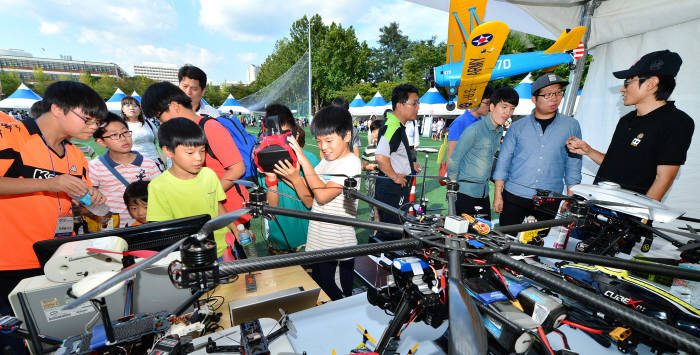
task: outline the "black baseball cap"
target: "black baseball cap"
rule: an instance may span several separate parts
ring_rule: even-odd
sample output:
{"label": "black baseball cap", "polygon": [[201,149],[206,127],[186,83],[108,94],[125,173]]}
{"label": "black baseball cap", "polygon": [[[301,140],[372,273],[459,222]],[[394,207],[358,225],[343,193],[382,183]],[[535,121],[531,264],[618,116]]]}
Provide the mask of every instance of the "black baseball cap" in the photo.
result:
{"label": "black baseball cap", "polygon": [[551,73],[545,74],[536,79],[531,88],[531,95],[535,95],[536,92],[545,87],[556,84],[561,84],[563,87],[569,84],[569,83],[558,76],[558,75]]}
{"label": "black baseball cap", "polygon": [[625,79],[633,77],[636,75],[646,74],[665,75],[676,77],[682,63],[682,59],[677,53],[666,50],[662,50],[649,53],[643,56],[627,70],[613,72],[614,76],[619,79]]}

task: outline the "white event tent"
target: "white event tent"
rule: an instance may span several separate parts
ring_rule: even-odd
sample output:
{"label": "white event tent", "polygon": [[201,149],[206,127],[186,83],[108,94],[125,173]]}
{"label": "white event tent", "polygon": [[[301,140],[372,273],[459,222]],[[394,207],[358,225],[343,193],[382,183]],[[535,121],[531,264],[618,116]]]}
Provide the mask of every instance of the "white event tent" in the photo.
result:
{"label": "white event tent", "polygon": [[387,103],[378,90],[371,100],[366,104],[365,109],[365,114],[368,115],[373,115],[373,114],[378,116],[383,114],[387,107]]}
{"label": "white event tent", "polygon": [[140,95],[135,91],[137,90],[134,90],[131,95],[131,97],[135,98],[139,103],[141,103],[141,99]]}
{"label": "white event tent", "polygon": [[350,102],[349,106],[349,110],[352,116],[366,116],[365,109],[366,104],[362,98],[358,93],[352,101]]}
{"label": "white event tent", "polygon": [[29,110],[34,103],[43,99],[40,96],[27,87],[24,83],[21,83],[17,90],[5,99],[0,102],[0,108],[11,109],[18,109]]}
{"label": "white event tent", "polygon": [[244,107],[231,95],[230,93],[224,102],[218,109],[220,112],[227,113],[232,110],[235,113],[246,113],[247,115],[251,111]]}
{"label": "white event tent", "polygon": [[106,103],[108,110],[115,113],[120,113],[121,111],[121,100],[127,95],[119,88],[117,88],[115,92]]}

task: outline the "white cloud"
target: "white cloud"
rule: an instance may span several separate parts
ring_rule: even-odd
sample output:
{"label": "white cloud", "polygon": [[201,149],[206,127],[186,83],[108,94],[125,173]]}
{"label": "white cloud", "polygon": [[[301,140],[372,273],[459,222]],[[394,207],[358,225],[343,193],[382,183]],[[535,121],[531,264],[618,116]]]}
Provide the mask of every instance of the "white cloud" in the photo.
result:
{"label": "white cloud", "polygon": [[246,53],[240,53],[237,55],[238,59],[242,62],[246,62],[250,63],[251,62],[257,58],[257,54],[256,53],[248,52]]}
{"label": "white cloud", "polygon": [[52,35],[60,33],[63,28],[64,28],[66,24],[62,22],[52,22],[41,20],[40,21],[40,26],[39,30],[41,34],[48,35]]}
{"label": "white cloud", "polygon": [[199,23],[210,32],[223,34],[230,39],[236,41],[254,42],[273,41],[289,35],[290,24],[305,15],[310,16],[317,13],[328,23],[332,21],[339,22],[346,26],[351,24],[374,2],[369,0],[343,0],[324,1],[313,0],[279,1],[239,0],[234,1],[222,0],[200,0],[201,8],[199,16]]}

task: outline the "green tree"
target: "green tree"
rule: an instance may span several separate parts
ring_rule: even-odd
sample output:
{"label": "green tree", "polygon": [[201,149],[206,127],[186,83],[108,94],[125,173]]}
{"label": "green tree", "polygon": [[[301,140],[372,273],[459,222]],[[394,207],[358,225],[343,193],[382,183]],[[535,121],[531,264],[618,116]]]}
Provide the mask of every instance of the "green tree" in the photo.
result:
{"label": "green tree", "polygon": [[133,84],[133,89],[131,90],[135,90],[140,95],[142,95],[149,86],[157,82],[156,80],[150,79],[140,75],[138,76],[134,76],[129,78],[129,79]]}
{"label": "green tree", "polygon": [[105,100],[109,99],[114,93],[117,87],[116,84],[116,79],[111,77],[106,74],[102,74],[100,78],[97,81],[94,86],[95,91]]}
{"label": "green tree", "polygon": [[368,102],[377,91],[376,87],[372,83],[366,82],[358,82],[349,84],[340,89],[336,90],[333,95],[335,97],[342,97],[351,102],[358,93],[366,103]]}
{"label": "green tree", "polygon": [[15,72],[10,72],[0,71],[0,83],[2,87],[2,94],[4,98],[10,95],[18,88],[22,81],[18,74]]}
{"label": "green tree", "polygon": [[428,40],[423,40],[412,43],[410,51],[410,57],[403,61],[403,71],[405,82],[409,83],[415,86],[419,89],[419,95],[421,95],[429,89],[429,84],[425,81],[426,71],[436,66],[444,64],[444,54],[446,50],[446,43],[442,42],[435,45],[435,38]]}
{"label": "green tree", "polygon": [[33,89],[42,97],[46,89],[49,85],[56,81],[50,80],[48,75],[44,73],[43,69],[39,67],[35,67],[33,70],[34,80]]}
{"label": "green tree", "polygon": [[90,72],[86,71],[81,73],[78,81],[89,86],[94,88],[94,86],[98,78],[93,77]]}
{"label": "green tree", "polygon": [[293,23],[290,29],[290,35],[276,42],[273,52],[267,57],[261,66],[258,77],[251,87],[256,91],[267,86],[283,74],[303,56],[308,47],[309,23],[311,32],[312,94],[312,101],[317,109],[331,101],[334,97],[336,91],[351,83],[358,82],[367,76],[367,62],[370,50],[365,42],[358,42],[353,26],[346,28],[339,24],[325,25],[317,13],[309,19],[305,16]]}
{"label": "green tree", "polygon": [[380,46],[374,53],[373,62],[374,66],[371,78],[377,81],[397,81],[403,79],[403,63],[409,56],[411,48],[411,42],[405,34],[404,36],[397,23],[393,22],[388,25],[380,28],[379,42]]}

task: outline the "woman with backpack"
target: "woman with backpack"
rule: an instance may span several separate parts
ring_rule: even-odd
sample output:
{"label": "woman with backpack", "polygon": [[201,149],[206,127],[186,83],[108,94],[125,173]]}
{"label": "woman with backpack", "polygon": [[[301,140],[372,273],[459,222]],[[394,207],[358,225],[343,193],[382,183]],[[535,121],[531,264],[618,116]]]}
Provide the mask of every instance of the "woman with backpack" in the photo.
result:
{"label": "woman with backpack", "polygon": [[121,110],[122,116],[127,123],[129,130],[132,132],[133,150],[138,152],[145,157],[153,160],[161,171],[165,171],[165,159],[162,158],[156,143],[158,127],[143,115],[139,101],[130,96],[125,96],[121,102]]}

